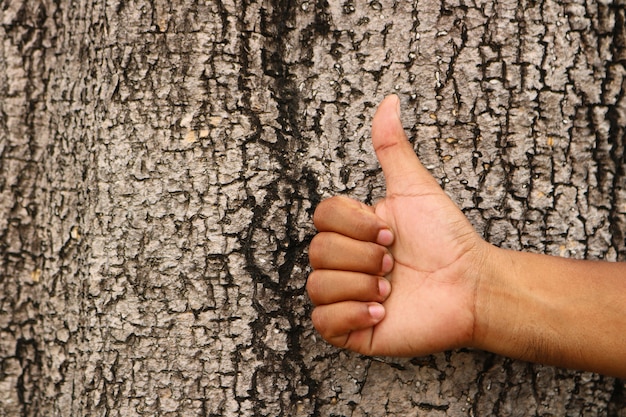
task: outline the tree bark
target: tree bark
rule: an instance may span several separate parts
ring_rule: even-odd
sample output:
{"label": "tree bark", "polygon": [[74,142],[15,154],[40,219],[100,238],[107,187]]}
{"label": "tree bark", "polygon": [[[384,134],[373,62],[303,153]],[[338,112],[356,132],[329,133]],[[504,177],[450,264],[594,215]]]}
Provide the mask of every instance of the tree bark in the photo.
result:
{"label": "tree bark", "polygon": [[374,108],[387,93],[396,92],[403,102],[405,126],[421,159],[488,241],[500,246],[578,258],[626,261],[626,186],[624,148],[626,133],[626,16],[624,0],[466,2],[462,0],[395,2],[124,0],[6,0],[0,4],[0,416],[281,415],[324,416],[552,416],[587,415],[626,416],[625,382],[598,375],[518,362],[484,352],[463,350],[410,359],[369,358],[336,349],[319,340],[309,321],[310,305],[303,288],[309,271],[306,249],[314,231],[310,218],[316,203],[328,196],[341,193],[372,203],[384,195],[384,182],[370,144],[369,131]]}

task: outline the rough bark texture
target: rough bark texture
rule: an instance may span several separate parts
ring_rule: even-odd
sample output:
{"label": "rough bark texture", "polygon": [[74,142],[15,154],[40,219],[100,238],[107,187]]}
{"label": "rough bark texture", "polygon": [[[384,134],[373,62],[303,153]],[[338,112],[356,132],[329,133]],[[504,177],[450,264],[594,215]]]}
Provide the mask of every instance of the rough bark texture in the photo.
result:
{"label": "rough bark texture", "polygon": [[84,0],[2,0],[0,12],[0,416],[279,415],[326,416],[626,416],[625,382],[601,376],[527,364],[485,353],[465,350],[406,360],[365,357],[332,348],[318,339],[308,319],[311,308],[303,289],[308,271],[306,249],[314,231],[309,217],[320,199],[340,192],[371,203],[384,194],[383,181],[368,138],[373,107],[388,93],[397,92],[403,101],[405,125],[421,158],[488,241],[507,247],[580,258],[626,260],[626,190],[624,149],[626,134],[626,8],[623,0],[497,0],[346,1]]}

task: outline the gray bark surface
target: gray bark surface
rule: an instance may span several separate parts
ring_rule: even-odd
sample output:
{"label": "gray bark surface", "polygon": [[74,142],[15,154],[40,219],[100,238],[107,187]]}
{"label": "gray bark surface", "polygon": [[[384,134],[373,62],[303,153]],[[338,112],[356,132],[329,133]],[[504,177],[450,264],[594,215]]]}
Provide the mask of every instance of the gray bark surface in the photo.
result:
{"label": "gray bark surface", "polygon": [[306,248],[314,232],[310,217],[320,199],[342,193],[371,203],[384,195],[384,182],[370,144],[369,129],[375,105],[389,92],[400,94],[404,109],[403,122],[420,157],[487,240],[503,247],[581,258],[626,261],[626,190],[624,148],[626,133],[626,4],[623,0],[379,1],[329,1],[3,0],[0,11],[0,416],[194,416],[528,416],[626,416],[625,382],[598,375],[529,364],[478,351],[462,350],[413,359],[368,358],[331,347],[319,339],[308,320],[311,308],[304,289],[308,268]]}

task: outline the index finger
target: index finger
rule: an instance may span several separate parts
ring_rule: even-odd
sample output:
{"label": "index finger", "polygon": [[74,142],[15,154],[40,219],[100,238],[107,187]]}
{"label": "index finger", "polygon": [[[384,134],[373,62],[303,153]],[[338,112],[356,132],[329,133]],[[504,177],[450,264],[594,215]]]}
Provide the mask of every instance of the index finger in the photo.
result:
{"label": "index finger", "polygon": [[315,226],[319,232],[335,232],[349,237],[358,240],[378,243],[385,246],[389,246],[393,241],[393,235],[384,221],[374,213],[374,208],[353,199],[341,196],[335,196],[321,202],[316,209],[313,217],[313,221]]}

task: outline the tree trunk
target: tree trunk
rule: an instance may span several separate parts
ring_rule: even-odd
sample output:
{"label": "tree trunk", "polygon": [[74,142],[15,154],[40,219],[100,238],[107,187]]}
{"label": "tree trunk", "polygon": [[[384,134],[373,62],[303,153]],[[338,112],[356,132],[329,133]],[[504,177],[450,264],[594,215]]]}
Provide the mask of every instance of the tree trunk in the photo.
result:
{"label": "tree trunk", "polygon": [[261,416],[523,416],[626,415],[625,382],[598,375],[529,364],[478,351],[463,350],[410,359],[369,358],[332,348],[317,337],[308,318],[311,308],[304,289],[308,268],[306,248],[315,231],[309,218],[320,199],[340,192],[370,203],[384,195],[384,183],[370,144],[369,129],[375,105],[389,92],[399,93],[404,107],[404,123],[420,157],[487,240],[503,247],[588,259],[626,260],[626,190],[624,148],[626,133],[626,16],[624,0],[466,2],[462,0],[391,2],[135,0],[3,0],[0,9],[0,416],[256,415]]}

